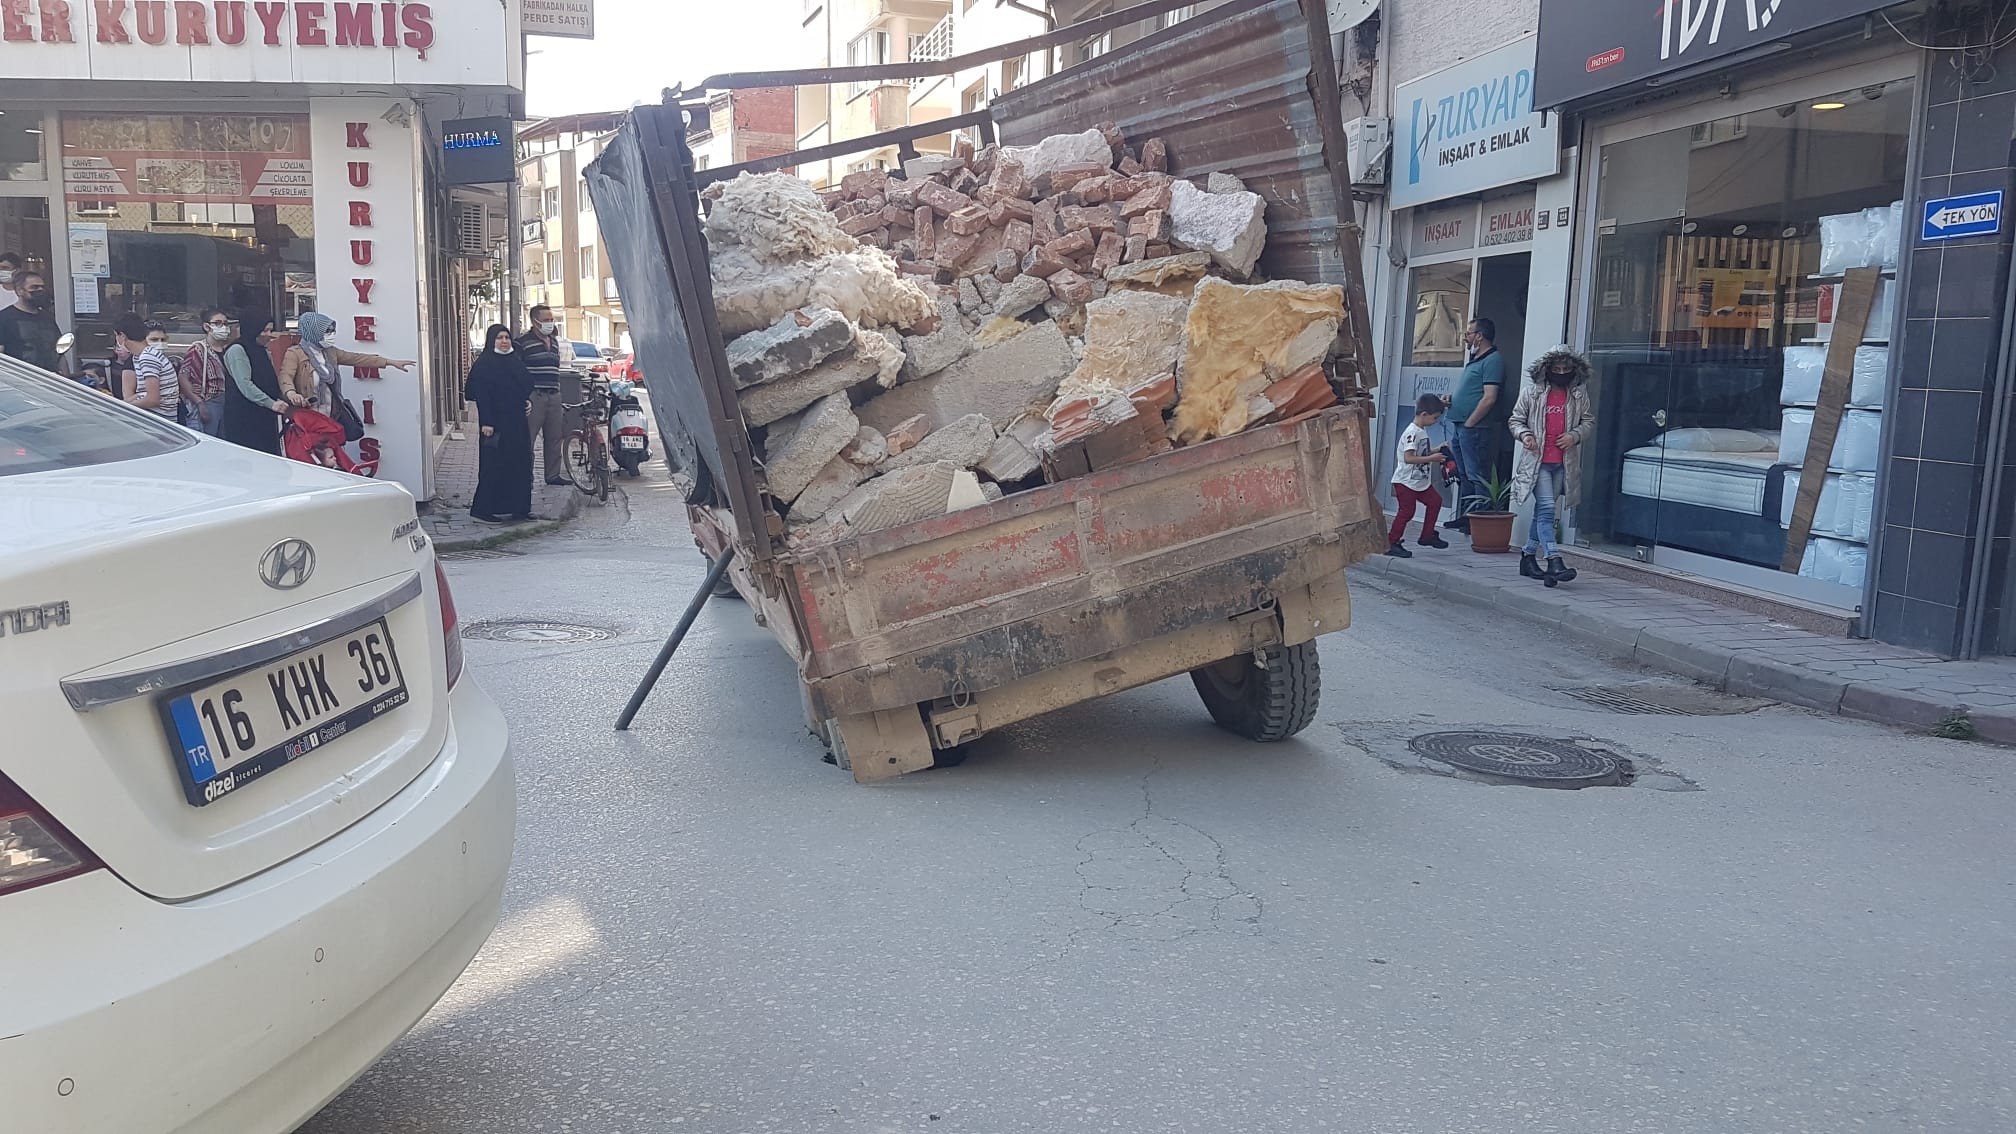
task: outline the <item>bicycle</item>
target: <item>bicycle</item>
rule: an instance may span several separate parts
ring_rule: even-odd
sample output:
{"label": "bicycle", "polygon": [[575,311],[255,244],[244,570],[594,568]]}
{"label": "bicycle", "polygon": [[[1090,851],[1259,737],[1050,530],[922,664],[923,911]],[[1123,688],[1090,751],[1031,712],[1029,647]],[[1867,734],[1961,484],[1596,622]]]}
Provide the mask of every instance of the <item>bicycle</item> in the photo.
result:
{"label": "bicycle", "polygon": [[586,397],[579,403],[562,403],[565,410],[581,412],[580,426],[566,433],[563,443],[563,452],[570,479],[579,491],[602,502],[607,502],[611,480],[609,434],[609,396],[606,376],[591,374],[585,378]]}

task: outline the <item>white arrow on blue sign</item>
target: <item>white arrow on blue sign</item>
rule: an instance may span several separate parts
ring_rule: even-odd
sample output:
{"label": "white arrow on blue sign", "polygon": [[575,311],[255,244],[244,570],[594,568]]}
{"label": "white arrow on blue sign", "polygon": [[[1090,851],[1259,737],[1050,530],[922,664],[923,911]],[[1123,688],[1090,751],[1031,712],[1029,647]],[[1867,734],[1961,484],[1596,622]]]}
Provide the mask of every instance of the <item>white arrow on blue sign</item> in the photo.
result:
{"label": "white arrow on blue sign", "polygon": [[1964,196],[1925,201],[1921,241],[1927,242],[1996,234],[2001,231],[2004,194],[2002,189]]}

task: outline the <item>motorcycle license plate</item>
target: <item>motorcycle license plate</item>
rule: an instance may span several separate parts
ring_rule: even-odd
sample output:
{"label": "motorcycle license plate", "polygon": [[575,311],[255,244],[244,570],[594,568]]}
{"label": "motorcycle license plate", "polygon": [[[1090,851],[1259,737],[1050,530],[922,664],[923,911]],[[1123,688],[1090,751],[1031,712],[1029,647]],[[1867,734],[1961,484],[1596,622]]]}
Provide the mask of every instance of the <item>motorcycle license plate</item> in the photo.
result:
{"label": "motorcycle license plate", "polygon": [[646,444],[646,439],[638,436],[622,436],[618,438],[619,447],[626,449],[643,449]]}
{"label": "motorcycle license plate", "polygon": [[240,672],[165,700],[162,709],[188,802],[198,807],[210,803],[287,764],[337,741],[356,728],[408,702],[409,696],[388,626],[382,620],[270,664]]}

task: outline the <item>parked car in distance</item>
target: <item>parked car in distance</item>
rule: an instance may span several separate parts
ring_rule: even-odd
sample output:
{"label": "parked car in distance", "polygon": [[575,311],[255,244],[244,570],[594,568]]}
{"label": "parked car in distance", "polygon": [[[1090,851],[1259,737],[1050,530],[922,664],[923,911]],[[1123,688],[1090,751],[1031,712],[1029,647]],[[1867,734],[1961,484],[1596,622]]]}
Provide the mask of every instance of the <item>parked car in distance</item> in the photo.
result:
{"label": "parked car in distance", "polygon": [[621,355],[610,362],[608,374],[611,380],[626,379],[641,386],[644,378],[643,370],[637,361],[636,356],[634,352]]}
{"label": "parked car in distance", "polygon": [[454,599],[404,488],[268,455],[202,436],[13,359],[0,364],[0,696],[0,927],[0,1069],[7,1129],[65,1132],[281,1134],[311,1117],[413,1026],[453,983],[496,925],[513,840],[515,777],[500,709],[465,674]]}
{"label": "parked car in distance", "polygon": [[574,340],[562,340],[563,350],[562,363],[587,373],[607,374],[609,365],[600,348],[589,342]]}

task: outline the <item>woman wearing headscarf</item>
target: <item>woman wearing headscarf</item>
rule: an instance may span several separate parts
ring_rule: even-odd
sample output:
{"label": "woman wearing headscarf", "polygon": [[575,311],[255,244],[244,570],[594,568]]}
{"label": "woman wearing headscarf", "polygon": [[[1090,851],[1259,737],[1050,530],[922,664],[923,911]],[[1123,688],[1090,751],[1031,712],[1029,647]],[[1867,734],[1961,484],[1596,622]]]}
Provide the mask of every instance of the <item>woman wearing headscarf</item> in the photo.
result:
{"label": "woman wearing headscarf", "polygon": [[332,407],[342,396],[341,366],[406,370],[415,364],[413,360],[397,360],[378,355],[352,352],[335,346],[336,324],[332,318],[320,312],[308,312],[301,315],[298,324],[300,342],[286,351],[279,372],[283,394],[293,405],[311,407],[334,416]]}
{"label": "woman wearing headscarf", "polygon": [[1557,524],[1564,513],[1576,505],[1581,481],[1581,452],[1596,427],[1587,384],[1592,370],[1588,362],[1565,344],[1551,349],[1529,367],[1527,380],[1509,420],[1510,431],[1521,447],[1515,458],[1512,493],[1517,503],[1535,502],[1531,529],[1522,553],[1520,568],[1522,576],[1538,579],[1550,588],[1575,579],[1578,572],[1564,563],[1557,545]]}
{"label": "woman wearing headscarf", "polygon": [[477,405],[480,431],[478,482],[469,511],[475,521],[494,524],[513,519],[530,519],[533,459],[532,438],[528,417],[533,379],[522,358],[516,353],[510,329],[499,324],[488,327],[484,348],[472,366],[465,389],[465,399]]}
{"label": "woman wearing headscarf", "polygon": [[224,351],[224,365],[230,379],[225,390],[222,438],[242,446],[280,456],[282,452],[279,437],[281,420],[293,407],[285,398],[268,349],[274,319],[268,314],[247,312],[240,315],[238,339]]}

